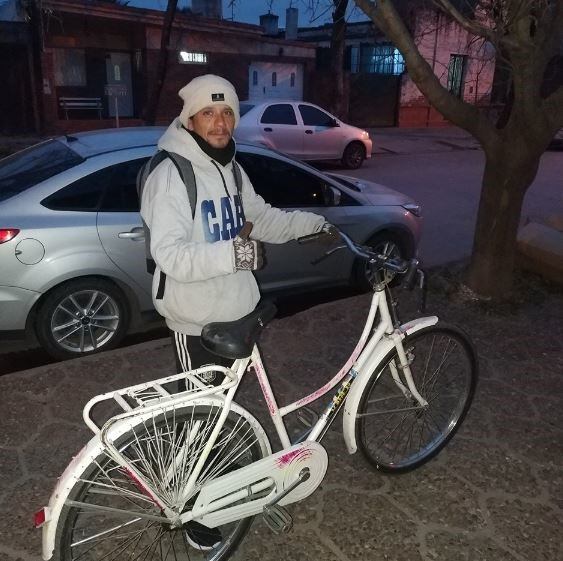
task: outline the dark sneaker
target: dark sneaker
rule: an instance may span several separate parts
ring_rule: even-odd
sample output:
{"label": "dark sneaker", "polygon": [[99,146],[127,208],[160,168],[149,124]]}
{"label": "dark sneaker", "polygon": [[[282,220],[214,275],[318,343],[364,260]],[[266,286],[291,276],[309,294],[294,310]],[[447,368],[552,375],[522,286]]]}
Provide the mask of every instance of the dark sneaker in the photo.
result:
{"label": "dark sneaker", "polygon": [[209,551],[219,546],[222,539],[221,531],[217,528],[209,528],[195,521],[190,521],[184,525],[185,536],[188,543],[194,548],[200,551]]}

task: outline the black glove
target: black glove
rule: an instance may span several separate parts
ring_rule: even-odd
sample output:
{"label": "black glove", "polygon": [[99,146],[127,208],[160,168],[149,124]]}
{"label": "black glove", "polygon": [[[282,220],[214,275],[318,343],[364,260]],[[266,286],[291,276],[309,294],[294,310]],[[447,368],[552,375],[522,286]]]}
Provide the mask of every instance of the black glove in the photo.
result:
{"label": "black glove", "polygon": [[233,245],[236,270],[257,270],[262,268],[264,262],[263,251],[263,246],[261,242],[249,239],[249,236],[253,226],[251,222],[245,222],[242,229],[233,241]]}

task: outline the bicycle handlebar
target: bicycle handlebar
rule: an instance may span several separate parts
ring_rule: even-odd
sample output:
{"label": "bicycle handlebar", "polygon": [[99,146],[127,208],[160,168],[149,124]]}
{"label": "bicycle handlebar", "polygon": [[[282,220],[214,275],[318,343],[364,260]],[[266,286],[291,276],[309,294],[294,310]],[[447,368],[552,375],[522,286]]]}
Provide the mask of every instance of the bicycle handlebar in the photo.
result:
{"label": "bicycle handlebar", "polygon": [[[398,258],[391,258],[374,252],[371,248],[357,244],[350,237],[337,227],[333,226],[338,232],[345,245],[341,245],[330,249],[321,256],[310,262],[315,265],[337,251],[343,249],[348,249],[357,257],[370,263],[389,271],[399,274],[406,275],[405,277],[407,286],[412,285],[416,280],[416,273],[420,262],[416,259],[405,260]],[[321,239],[327,235],[323,232],[319,232],[296,239],[299,243],[304,244]]]}

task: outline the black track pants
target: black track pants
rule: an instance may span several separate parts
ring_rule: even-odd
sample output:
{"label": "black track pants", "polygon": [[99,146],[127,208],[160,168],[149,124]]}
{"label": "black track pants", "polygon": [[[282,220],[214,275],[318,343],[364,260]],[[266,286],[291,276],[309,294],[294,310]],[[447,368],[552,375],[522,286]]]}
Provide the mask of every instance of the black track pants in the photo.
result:
{"label": "black track pants", "polygon": [[[230,367],[233,361],[214,354],[210,352],[202,346],[199,336],[191,336],[170,330],[172,340],[172,344],[175,357],[177,373],[195,369],[205,365],[218,364],[226,367]],[[220,374],[217,374],[214,379],[209,382],[214,385],[219,385],[224,377]]]}

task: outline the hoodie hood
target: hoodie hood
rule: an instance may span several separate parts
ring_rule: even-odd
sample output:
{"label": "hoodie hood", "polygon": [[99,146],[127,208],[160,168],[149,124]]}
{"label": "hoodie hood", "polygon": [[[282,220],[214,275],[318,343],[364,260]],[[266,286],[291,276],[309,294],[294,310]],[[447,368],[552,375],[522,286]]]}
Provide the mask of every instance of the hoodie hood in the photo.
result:
{"label": "hoodie hood", "polygon": [[[179,116],[172,121],[167,129],[158,142],[158,149],[176,153],[191,161],[193,165],[204,165],[214,160],[202,150],[190,133],[183,127]],[[225,167],[230,167],[232,162],[229,162]]]}

